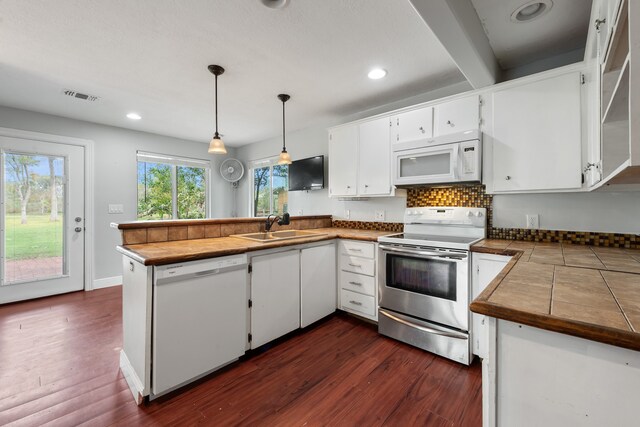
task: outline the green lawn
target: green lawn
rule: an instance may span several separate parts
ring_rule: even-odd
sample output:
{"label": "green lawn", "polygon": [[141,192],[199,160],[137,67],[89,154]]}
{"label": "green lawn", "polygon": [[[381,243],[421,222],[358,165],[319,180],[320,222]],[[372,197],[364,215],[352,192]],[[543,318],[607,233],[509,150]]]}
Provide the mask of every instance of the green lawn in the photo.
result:
{"label": "green lawn", "polygon": [[28,215],[27,219],[27,224],[20,224],[20,214],[7,214],[5,218],[6,242],[5,248],[7,260],[15,259],[38,258],[57,256],[62,256],[63,246],[63,221],[61,215],[58,221],[54,222],[49,222],[49,215]]}

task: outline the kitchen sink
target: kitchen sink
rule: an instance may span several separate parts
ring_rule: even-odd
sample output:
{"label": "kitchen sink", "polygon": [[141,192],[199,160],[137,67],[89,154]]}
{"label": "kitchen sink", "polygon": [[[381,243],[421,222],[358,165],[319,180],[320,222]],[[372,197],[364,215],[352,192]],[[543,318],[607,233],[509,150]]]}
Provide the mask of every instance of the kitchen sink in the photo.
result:
{"label": "kitchen sink", "polygon": [[230,237],[234,237],[261,242],[267,242],[284,240],[308,237],[321,236],[328,234],[301,230],[281,230],[283,231],[250,233],[244,234],[231,235]]}

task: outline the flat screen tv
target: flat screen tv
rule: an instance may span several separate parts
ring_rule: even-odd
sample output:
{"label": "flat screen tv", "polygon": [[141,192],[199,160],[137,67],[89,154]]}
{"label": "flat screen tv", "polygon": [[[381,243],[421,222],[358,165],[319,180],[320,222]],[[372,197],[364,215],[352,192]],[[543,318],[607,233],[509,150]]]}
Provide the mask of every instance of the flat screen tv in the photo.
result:
{"label": "flat screen tv", "polygon": [[324,189],[324,156],[322,155],[294,161],[289,166],[289,191],[314,190]]}

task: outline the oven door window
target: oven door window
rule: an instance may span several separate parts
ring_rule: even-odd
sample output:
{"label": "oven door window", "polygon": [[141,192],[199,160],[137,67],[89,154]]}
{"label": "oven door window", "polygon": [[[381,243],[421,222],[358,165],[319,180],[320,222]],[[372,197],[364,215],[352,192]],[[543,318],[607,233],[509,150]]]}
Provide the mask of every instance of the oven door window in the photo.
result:
{"label": "oven door window", "polygon": [[406,256],[386,254],[386,286],[388,287],[421,294],[434,297],[456,301],[456,293],[457,287],[456,279],[457,265],[455,261],[435,259],[428,259]]}

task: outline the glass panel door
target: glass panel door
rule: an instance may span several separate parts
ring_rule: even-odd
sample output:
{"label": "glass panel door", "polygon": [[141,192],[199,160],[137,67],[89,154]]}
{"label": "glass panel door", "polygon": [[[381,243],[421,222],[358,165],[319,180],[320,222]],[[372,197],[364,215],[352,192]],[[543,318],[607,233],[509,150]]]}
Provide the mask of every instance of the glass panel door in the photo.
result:
{"label": "glass panel door", "polygon": [[84,243],[85,230],[84,213],[84,146],[45,142],[31,139],[4,136],[0,134],[0,255],[0,304],[84,289],[84,268],[85,264]]}
{"label": "glass panel door", "polygon": [[3,283],[6,285],[20,282],[59,277],[67,273],[66,269],[64,232],[66,219],[65,210],[65,158],[58,156],[36,155],[8,151],[4,153],[4,223],[5,227],[4,240],[5,258]]}
{"label": "glass panel door", "polygon": [[386,257],[387,262],[386,267],[386,286],[389,287],[424,295],[456,301],[457,295],[457,265],[455,261],[442,260],[438,259],[429,259],[405,256],[387,254]]}

